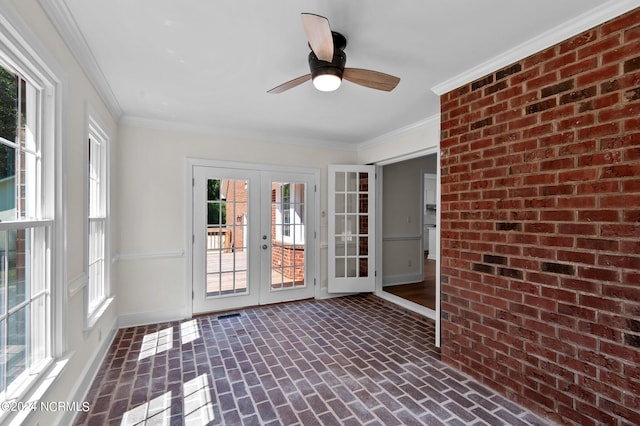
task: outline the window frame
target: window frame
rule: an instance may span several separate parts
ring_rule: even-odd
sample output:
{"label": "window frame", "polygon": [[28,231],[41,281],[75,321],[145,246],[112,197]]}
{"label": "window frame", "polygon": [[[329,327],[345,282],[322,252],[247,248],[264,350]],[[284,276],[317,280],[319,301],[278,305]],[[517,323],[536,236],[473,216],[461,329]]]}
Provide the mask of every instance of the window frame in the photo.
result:
{"label": "window frame", "polygon": [[[23,311],[25,315],[23,322],[27,324],[24,336],[24,361],[23,369],[10,383],[6,382],[9,373],[8,362],[0,365],[0,400],[12,399],[29,387],[34,378],[53,362],[51,340],[52,320],[47,314],[51,312],[51,301],[52,279],[50,272],[51,260],[50,251],[53,219],[47,216],[46,207],[43,201],[45,177],[41,170],[45,161],[43,157],[42,123],[44,112],[42,106],[45,90],[28,78],[28,71],[18,69],[0,54],[0,67],[17,77],[17,103],[16,120],[24,120],[24,132],[21,125],[16,122],[17,133],[13,142],[2,138],[2,144],[15,150],[14,159],[16,163],[14,171],[14,217],[0,221],[0,230],[7,255],[11,252],[10,245],[11,236],[14,232],[16,284],[20,281],[18,268],[24,267],[24,299],[11,308],[8,299],[10,294],[9,283],[9,272],[12,268],[9,257],[3,257],[0,269],[3,281],[3,299],[5,312],[0,315],[1,333],[0,352],[3,358],[8,360],[9,341],[11,325],[10,317],[19,317],[19,312]],[[44,332],[30,326],[35,314],[42,316]],[[21,239],[26,242],[22,250],[17,248],[18,234],[25,232]],[[18,252],[22,253],[24,264],[17,262]],[[34,309],[41,304],[38,314]],[[33,338],[40,335],[36,343]]]}
{"label": "window frame", "polygon": [[[66,363],[63,358],[66,350],[65,316],[66,300],[66,212],[64,208],[65,191],[64,150],[62,144],[62,107],[65,82],[59,78],[60,69],[50,57],[41,53],[46,51],[17,17],[14,11],[2,2],[0,6],[0,63],[9,71],[19,75],[37,90],[38,100],[35,125],[40,154],[38,176],[38,217],[15,220],[0,223],[0,229],[5,230],[15,229],[46,228],[45,249],[49,253],[45,270],[49,282],[47,313],[46,354],[40,363],[32,365],[24,380],[14,386],[9,394],[3,393],[0,399],[26,400],[26,395],[38,385],[38,392],[44,392],[51,383],[47,378],[55,371],[57,375]],[[25,413],[2,412],[0,416],[0,423],[9,418],[23,418]]]}
{"label": "window frame", "polygon": [[[110,249],[110,192],[109,188],[110,178],[110,138],[95,116],[90,107],[87,107],[87,134],[88,142],[85,146],[87,150],[85,158],[86,162],[85,175],[86,188],[85,192],[86,196],[85,215],[86,219],[85,264],[86,281],[84,295],[85,327],[85,333],[91,330],[100,318],[112,301],[110,277],[110,266],[111,262]],[[92,260],[91,252],[93,245],[91,223],[99,223],[103,225],[101,246],[102,256],[102,278],[100,283],[102,296],[96,301],[91,300],[92,284],[91,266]],[[92,207],[91,182],[91,140],[96,141],[100,147],[100,159],[99,163],[100,171],[99,182],[99,215],[95,215]]]}

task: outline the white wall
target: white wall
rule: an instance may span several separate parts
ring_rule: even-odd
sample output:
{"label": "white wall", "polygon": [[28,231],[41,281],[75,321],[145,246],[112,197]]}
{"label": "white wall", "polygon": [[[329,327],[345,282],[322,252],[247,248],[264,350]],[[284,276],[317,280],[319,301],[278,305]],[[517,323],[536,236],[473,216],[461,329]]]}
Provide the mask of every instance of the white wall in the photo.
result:
{"label": "white wall", "polygon": [[378,228],[383,235],[378,261],[382,263],[382,284],[399,284],[421,279],[420,266],[422,261],[420,257],[421,247],[420,241],[422,237],[420,196],[421,166],[418,159],[428,154],[437,154],[440,136],[440,116],[434,116],[361,144],[358,153],[358,162],[366,164],[376,164],[382,166],[383,183],[380,183],[382,212],[381,223]]}
{"label": "white wall", "polygon": [[[126,120],[120,124],[118,139],[122,147],[117,160],[119,165],[116,191],[119,208],[119,258],[117,269],[118,310],[122,325],[136,324],[183,318],[190,300],[185,300],[186,291],[192,284],[185,282],[185,207],[185,161],[186,157],[225,161],[315,168],[321,170],[320,193],[321,211],[327,211],[327,165],[331,163],[351,163],[356,161],[356,152],[301,145],[281,144],[273,142],[244,140],[181,129],[162,127],[135,120]],[[326,255],[327,225],[325,216],[321,221],[320,239],[321,245],[320,285],[322,294],[326,293]]]}
{"label": "white wall", "polygon": [[440,121],[439,116],[433,116],[422,121],[363,143],[359,145],[357,161],[362,164],[378,164],[382,163],[387,164],[424,155],[425,151],[430,151],[435,152],[439,145],[440,135]]}
{"label": "white wall", "polygon": [[[66,265],[62,265],[68,282],[56,283],[56,291],[63,291],[67,298],[64,316],[65,320],[63,333],[69,361],[41,399],[47,401],[73,401],[84,396],[84,387],[93,378],[86,375],[101,359],[105,345],[109,343],[117,322],[115,304],[111,305],[91,330],[84,331],[84,292],[81,286],[86,280],[85,260],[86,220],[85,214],[86,180],[85,167],[87,159],[87,108],[90,107],[100,123],[112,138],[113,149],[116,148],[116,122],[50,22],[36,0],[1,0],[0,6],[11,23],[32,46],[36,52],[58,75],[64,84],[61,125],[66,181],[66,255]],[[67,422],[62,418],[70,413],[32,412],[27,424],[47,425]],[[79,290],[68,294],[67,289],[75,289]],[[112,167],[117,169],[117,163],[112,162]]]}
{"label": "white wall", "polygon": [[383,252],[382,260],[383,284],[400,284],[414,282],[422,280],[423,247],[421,246],[423,229],[422,224],[423,211],[422,194],[423,170],[434,170],[434,160],[435,154],[428,157],[421,157],[387,165],[383,167],[383,214],[382,224]]}

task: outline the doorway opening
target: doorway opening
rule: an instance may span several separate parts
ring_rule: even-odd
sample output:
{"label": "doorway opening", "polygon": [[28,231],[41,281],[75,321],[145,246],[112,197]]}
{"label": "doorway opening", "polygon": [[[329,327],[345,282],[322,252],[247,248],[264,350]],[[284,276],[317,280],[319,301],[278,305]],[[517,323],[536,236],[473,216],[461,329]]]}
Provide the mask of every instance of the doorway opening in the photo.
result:
{"label": "doorway opening", "polygon": [[425,253],[423,270],[423,280],[410,283],[385,286],[384,291],[434,311],[435,313],[436,293],[435,284],[436,274],[435,272],[436,264],[435,260],[429,259]]}
{"label": "doorway opening", "polygon": [[436,319],[439,308],[438,297],[439,292],[438,279],[439,252],[438,233],[438,163],[437,152],[381,166],[382,177],[381,186],[382,200],[381,204],[382,214],[381,226],[382,234],[382,272],[381,295],[385,298],[431,318]]}

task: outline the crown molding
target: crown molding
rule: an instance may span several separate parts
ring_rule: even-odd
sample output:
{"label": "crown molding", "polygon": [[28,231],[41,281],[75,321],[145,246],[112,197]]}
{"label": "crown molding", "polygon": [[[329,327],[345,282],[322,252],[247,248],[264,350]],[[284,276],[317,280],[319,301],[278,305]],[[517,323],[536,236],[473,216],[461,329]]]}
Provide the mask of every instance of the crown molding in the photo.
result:
{"label": "crown molding", "polygon": [[399,137],[403,135],[412,133],[431,126],[438,126],[438,130],[439,132],[440,119],[440,115],[439,113],[387,133],[381,135],[363,142],[357,145],[357,151],[361,151],[396,140]]}
{"label": "crown molding", "polygon": [[97,62],[67,5],[64,0],[38,0],[43,9],[77,61],[105,103],[110,112],[116,119],[122,116],[123,111],[106,78]]}
{"label": "crown molding", "polygon": [[180,122],[127,115],[121,117],[120,124],[143,127],[154,129],[162,129],[181,132],[193,133],[253,141],[292,145],[307,146],[317,148],[325,148],[340,151],[355,152],[358,146],[354,143],[335,141],[330,141],[312,138],[298,137],[287,135],[280,135],[272,133],[266,134],[263,132],[254,132],[245,130],[222,128],[214,126],[209,126],[190,123]]}
{"label": "crown molding", "polygon": [[431,90],[439,96],[485,76],[493,72],[546,49],[629,11],[640,6],[640,0],[609,0],[601,5],[539,35],[493,58],[432,87]]}

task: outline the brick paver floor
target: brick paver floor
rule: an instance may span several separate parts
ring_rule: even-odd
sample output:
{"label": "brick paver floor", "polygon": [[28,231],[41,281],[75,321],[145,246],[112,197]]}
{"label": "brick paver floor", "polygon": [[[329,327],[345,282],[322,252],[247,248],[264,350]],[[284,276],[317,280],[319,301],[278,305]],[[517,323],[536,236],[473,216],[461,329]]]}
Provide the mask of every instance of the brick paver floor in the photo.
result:
{"label": "brick paver floor", "polygon": [[434,322],[391,307],[373,295],[358,295],[325,300],[312,300],[244,309],[231,313],[203,316],[194,319],[119,330],[87,397],[92,409],[78,417],[77,425],[191,424],[196,425],[413,425],[544,425],[543,420],[439,361],[439,353],[434,344]]}

